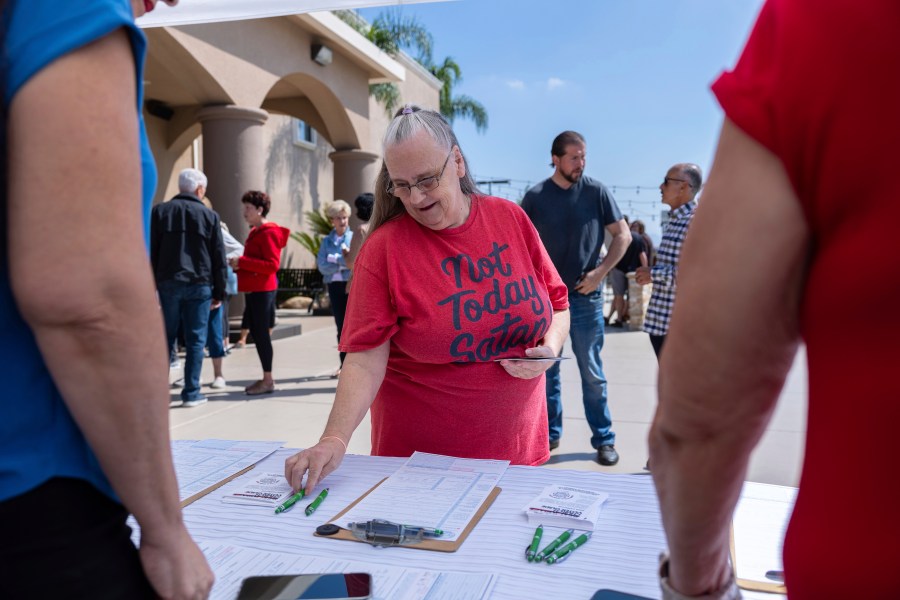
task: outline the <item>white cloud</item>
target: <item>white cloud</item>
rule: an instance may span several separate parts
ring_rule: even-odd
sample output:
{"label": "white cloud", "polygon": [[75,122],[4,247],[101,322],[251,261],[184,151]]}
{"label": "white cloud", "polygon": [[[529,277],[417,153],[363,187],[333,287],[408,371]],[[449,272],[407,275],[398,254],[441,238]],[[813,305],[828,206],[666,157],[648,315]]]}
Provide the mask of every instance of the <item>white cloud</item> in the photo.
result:
{"label": "white cloud", "polygon": [[508,80],[504,83],[511,89],[519,91],[525,89],[525,83],[521,80],[516,79],[514,80]]}
{"label": "white cloud", "polygon": [[565,85],[565,81],[556,77],[552,77],[547,80],[546,85],[548,91],[552,91],[556,89]]}

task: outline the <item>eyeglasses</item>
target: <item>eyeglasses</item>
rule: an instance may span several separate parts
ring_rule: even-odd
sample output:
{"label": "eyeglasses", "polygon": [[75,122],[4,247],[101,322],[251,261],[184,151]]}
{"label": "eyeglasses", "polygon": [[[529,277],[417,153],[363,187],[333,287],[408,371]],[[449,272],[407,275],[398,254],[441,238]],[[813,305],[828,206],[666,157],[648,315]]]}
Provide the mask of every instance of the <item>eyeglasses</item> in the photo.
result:
{"label": "eyeglasses", "polygon": [[665,186],[671,181],[686,182],[687,184],[687,180],[682,179],[665,177],[662,185]]}
{"label": "eyeglasses", "polygon": [[388,183],[387,190],[388,193],[401,198],[406,198],[410,196],[412,187],[418,188],[421,192],[426,193],[432,191],[438,187],[442,176],[453,152],[452,147],[440,171],[437,175],[432,176],[421,179],[413,184],[404,184],[400,185],[392,183]]}

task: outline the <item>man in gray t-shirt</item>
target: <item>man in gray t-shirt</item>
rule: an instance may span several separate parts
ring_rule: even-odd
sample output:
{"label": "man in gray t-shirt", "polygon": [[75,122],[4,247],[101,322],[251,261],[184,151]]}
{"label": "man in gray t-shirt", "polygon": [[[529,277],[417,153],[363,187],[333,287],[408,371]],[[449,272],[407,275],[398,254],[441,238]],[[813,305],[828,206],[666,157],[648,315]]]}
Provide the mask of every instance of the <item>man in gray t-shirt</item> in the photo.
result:
{"label": "man in gray t-shirt", "polygon": [[[610,192],[602,183],[584,175],[586,148],[584,137],[573,131],[566,131],[556,137],[551,148],[553,175],[527,192],[522,202],[522,207],[537,229],[551,259],[568,288],[571,319],[570,334],[581,376],[585,414],[592,433],[591,443],[598,451],[597,461],[610,467],[619,461],[610,413],[607,403],[607,386],[600,356],[604,337],[602,282],[606,275],[624,254],[631,240],[631,234]],[[555,363],[546,373],[550,450],[557,448],[562,432],[562,408],[559,363]],[[600,253],[606,230],[613,236],[606,255],[601,260]]]}

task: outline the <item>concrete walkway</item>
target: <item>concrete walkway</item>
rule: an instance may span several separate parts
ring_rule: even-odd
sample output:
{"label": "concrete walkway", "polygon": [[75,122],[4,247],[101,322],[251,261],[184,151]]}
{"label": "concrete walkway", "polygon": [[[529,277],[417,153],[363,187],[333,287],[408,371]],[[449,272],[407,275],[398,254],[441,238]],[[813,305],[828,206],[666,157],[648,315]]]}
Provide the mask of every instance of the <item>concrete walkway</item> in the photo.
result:
{"label": "concrete walkway", "polygon": [[[323,430],[336,390],[337,380],[330,377],[338,365],[335,324],[331,316],[308,316],[302,311],[278,310],[278,327],[301,326],[303,334],[274,341],[274,373],[278,387],[273,395],[247,397],[242,388],[262,376],[254,346],[234,350],[224,361],[224,375],[230,386],[223,390],[202,389],[211,402],[197,407],[169,409],[172,439],[203,439],[207,438],[284,441],[287,447],[306,447],[315,443]],[[575,360],[563,361],[562,366],[564,431],[560,447],[554,451],[547,467],[621,473],[641,472],[647,458],[646,438],[656,403],[657,362],[646,334],[609,328],[602,355],[609,386],[609,400],[621,461],[614,467],[603,467],[596,463],[582,406],[579,374]],[[753,457],[748,477],[751,481],[796,486],[799,482],[806,422],[806,396],[805,355],[801,352],[796,359],[771,423]],[[348,445],[351,453],[367,455],[370,451],[370,428],[367,416]],[[212,381],[212,367],[208,358],[204,363],[201,381],[207,385]],[[169,374],[173,380],[182,375],[179,371]],[[178,399],[179,389],[172,389],[173,399]],[[563,355],[572,356],[568,345]]]}

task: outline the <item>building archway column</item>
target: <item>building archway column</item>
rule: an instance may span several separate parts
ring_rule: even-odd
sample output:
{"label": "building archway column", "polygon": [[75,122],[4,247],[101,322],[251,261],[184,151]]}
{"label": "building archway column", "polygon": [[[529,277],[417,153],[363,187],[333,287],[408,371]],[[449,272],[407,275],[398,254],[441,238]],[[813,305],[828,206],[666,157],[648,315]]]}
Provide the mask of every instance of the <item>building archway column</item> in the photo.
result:
{"label": "building archway column", "polygon": [[334,151],[329,156],[333,164],[333,173],[334,181],[333,186],[335,199],[343,199],[349,203],[354,212],[351,222],[351,226],[356,224],[355,208],[353,202],[357,195],[366,192],[373,192],[375,183],[380,167],[380,156],[373,153],[356,149]]}
{"label": "building archway column", "polygon": [[242,217],[241,197],[248,189],[265,190],[265,153],[263,145],[263,126],[269,115],[263,110],[232,105],[207,106],[197,112],[197,117],[201,124],[203,141],[203,169],[209,180],[208,194],[215,208],[234,236],[241,241],[246,239],[249,227]]}
{"label": "building archway column", "polygon": [[[243,220],[241,198],[248,189],[265,190],[265,150],[263,146],[263,126],[269,115],[263,110],[232,105],[207,106],[198,111],[197,118],[201,124],[203,143],[203,170],[208,178],[208,195],[221,218],[228,226],[233,236],[241,242],[245,241],[249,230],[249,225]],[[229,317],[241,316],[243,309],[243,298],[239,295],[229,304]]]}

